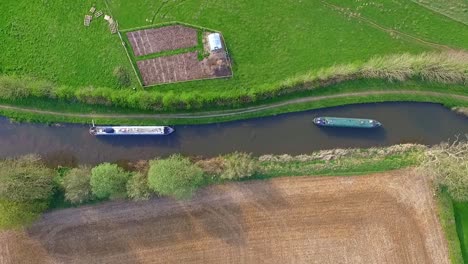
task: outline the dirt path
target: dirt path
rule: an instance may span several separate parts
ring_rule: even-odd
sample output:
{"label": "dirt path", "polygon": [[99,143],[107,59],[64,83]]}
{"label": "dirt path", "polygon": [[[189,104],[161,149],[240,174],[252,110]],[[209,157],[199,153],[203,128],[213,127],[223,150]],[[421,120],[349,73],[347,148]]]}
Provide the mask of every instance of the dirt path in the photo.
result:
{"label": "dirt path", "polygon": [[10,233],[0,233],[0,260],[4,263],[25,263],[32,259],[39,263],[252,263],[449,263],[446,242],[436,216],[432,193],[425,177],[410,170],[403,170],[365,176],[351,177],[291,177],[213,186],[200,191],[192,200],[180,202],[167,199],[159,199],[140,203],[116,202],[49,213],[25,233],[14,236]]}
{"label": "dirt path", "polygon": [[294,99],[281,102],[264,105],[249,107],[233,110],[229,110],[205,112],[171,114],[92,114],[68,113],[53,111],[42,110],[31,108],[20,107],[7,105],[0,105],[0,109],[17,111],[19,112],[41,114],[59,116],[85,118],[100,118],[121,119],[125,119],[129,118],[134,119],[149,119],[153,118],[158,119],[193,119],[214,118],[227,117],[264,111],[291,105],[318,101],[322,100],[375,95],[388,95],[405,94],[425,96],[449,97],[468,101],[468,96],[458,95],[450,95],[445,93],[421,91],[369,91],[365,92],[360,92],[339,94],[335,95],[319,96],[313,96]]}

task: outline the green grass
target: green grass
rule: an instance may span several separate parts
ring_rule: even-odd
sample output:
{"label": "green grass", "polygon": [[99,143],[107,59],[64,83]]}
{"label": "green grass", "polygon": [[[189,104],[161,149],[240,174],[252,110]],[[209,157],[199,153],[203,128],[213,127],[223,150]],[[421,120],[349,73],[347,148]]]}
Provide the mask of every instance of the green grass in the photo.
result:
{"label": "green grass", "polygon": [[455,215],[456,225],[462,253],[463,257],[465,263],[468,263],[468,203],[463,203],[455,202],[454,205]]}
{"label": "green grass", "polygon": [[468,25],[468,1],[464,0],[413,0],[413,1],[434,11],[445,15],[453,19]]}
{"label": "green grass", "polygon": [[64,85],[75,86],[96,86],[117,87],[117,82],[113,74],[114,67],[121,66],[130,71],[135,85],[136,81],[127,58],[117,35],[111,35],[106,21],[101,17],[92,21],[89,28],[84,27],[83,20],[92,4],[96,3],[97,10],[102,10],[106,12],[103,1],[79,0],[66,1],[62,0],[51,1],[27,0],[18,1],[0,1],[0,9],[3,13],[0,17],[0,35],[2,51],[0,53],[0,73],[11,75],[26,75],[48,80]]}
{"label": "green grass", "polygon": [[[259,117],[306,110],[350,104],[393,101],[435,102],[440,103],[449,108],[468,106],[468,102],[451,98],[448,94],[455,94],[466,95],[466,87],[462,85],[453,85],[426,83],[420,81],[396,82],[388,82],[380,80],[355,80],[319,89],[293,94],[280,98],[274,98],[262,103],[272,103],[308,96],[320,96],[365,91],[396,91],[403,90],[430,91],[446,93],[446,97],[425,96],[404,94],[398,94],[346,97],[337,99],[326,99],[314,102],[296,104],[252,113],[248,113],[231,116],[214,118],[184,119],[168,119],[146,118],[142,119],[128,118],[93,118],[99,124],[129,124],[140,125],[157,123],[170,125],[183,124],[199,124],[229,121]],[[26,99],[12,101],[0,100],[0,104],[15,105],[30,108],[33,104],[35,109],[72,113],[121,114],[151,114],[151,111],[140,111],[133,109],[96,105],[95,106],[78,103],[58,102],[51,99],[24,98]],[[61,122],[82,123],[90,123],[92,118],[57,116],[0,109],[0,114],[21,121],[51,123]],[[206,109],[215,111],[221,109]]]}
{"label": "green grass", "polygon": [[323,176],[337,176],[360,175],[381,172],[403,168],[419,164],[419,159],[421,155],[421,150],[413,150],[408,152],[398,153],[393,155],[383,156],[354,156],[341,158],[327,162],[322,160],[321,161],[301,162],[297,161],[289,162],[261,162],[261,171],[263,171],[254,177],[254,179],[263,179],[286,176],[299,176],[308,175],[312,176],[316,175]]}
{"label": "green grass", "polygon": [[[379,0],[381,1],[357,0],[344,1],[338,0],[326,0],[327,2],[332,3],[345,8],[350,8],[350,12],[358,13],[362,17],[369,19],[380,25],[390,29],[396,30],[428,41],[464,49],[468,49],[468,28],[465,24],[457,22],[450,18],[423,7],[413,1],[401,0]],[[457,0],[426,0],[426,3],[430,2],[438,2],[438,6],[443,9],[450,9]]]}
{"label": "green grass", "polygon": [[[204,99],[203,110],[213,101],[236,98],[226,107],[241,107],[243,95],[254,99],[262,91],[268,91],[284,82],[325,67],[341,64],[360,64],[375,56],[408,52],[413,54],[435,49],[426,44],[392,35],[365,22],[349,17],[318,0],[302,1],[285,0],[271,0],[267,2],[243,0],[229,1],[188,0],[162,1],[138,0],[134,1],[108,0],[109,5],[122,30],[175,21],[216,29],[222,32],[233,60],[234,77],[229,79],[206,80],[158,86],[146,89],[147,98],[157,98],[159,104],[177,106],[179,98],[183,102],[193,102],[194,106],[186,106],[197,111],[197,97]],[[83,18],[93,1],[31,1],[1,1],[0,8],[4,14],[0,18],[0,38],[2,42],[2,51],[0,55],[0,74],[26,76],[53,81],[54,85],[68,87],[64,93],[73,94],[73,90],[78,90],[84,102],[89,93],[96,97],[112,97],[112,103],[133,104],[144,101],[141,96],[132,96],[132,89],[116,91],[117,81],[113,74],[115,67],[122,66],[132,74],[132,86],[139,86],[118,35],[111,35],[106,24],[101,18],[92,22],[89,28],[83,27]],[[464,48],[467,44],[468,27],[421,6],[404,0],[383,0],[378,8],[371,5],[358,11],[383,25],[436,42]],[[82,107],[86,111],[93,107],[98,111],[136,112],[127,108],[99,107],[60,101],[25,99],[9,103],[51,109],[61,108],[73,112]],[[261,115],[305,109],[306,106],[273,110]],[[309,104],[311,108],[338,105],[338,101]],[[339,101],[343,103],[370,102],[366,98]],[[360,5],[358,1],[349,1],[344,4],[355,9]],[[48,117],[28,117],[24,119],[58,121]],[[105,1],[97,0],[97,8],[105,10]],[[408,96],[406,100],[425,101],[429,98],[415,98]],[[291,96],[303,96],[308,92],[301,92]],[[59,120],[77,121],[63,117]],[[97,87],[110,87],[106,91]],[[247,115],[235,118],[251,117],[255,115]],[[271,101],[283,99],[274,97]],[[385,98],[376,98],[379,102]],[[131,101],[124,101],[131,97]]]}
{"label": "green grass", "polygon": [[[464,233],[460,227],[459,222],[460,212],[457,206],[454,207],[453,201],[447,191],[443,190],[438,192],[437,198],[437,202],[438,214],[441,225],[448,243],[449,254],[451,263],[454,264],[460,264],[464,263],[463,257],[467,258],[466,257],[466,249],[464,245],[464,248],[465,253],[462,256],[462,251],[460,246],[460,242],[459,235]],[[464,212],[461,212],[465,214],[465,218],[468,217],[468,211]],[[457,222],[456,219],[456,215],[457,217]]]}
{"label": "green grass", "polygon": [[179,21],[215,29],[222,32],[234,62],[234,78],[226,80],[217,80],[168,85],[153,88],[158,90],[209,91],[220,93],[244,94],[262,87],[274,86],[287,78],[315,69],[358,60],[366,60],[375,55],[405,52],[415,53],[428,50],[427,47],[393,38],[387,34],[367,25],[354,21],[350,21],[322,4],[319,0],[297,2],[289,1],[271,0],[267,3],[263,2],[243,0],[230,2],[222,1],[215,2],[202,0],[160,2],[146,0],[132,1],[115,1],[109,1],[113,13],[117,18],[122,29],[144,26],[150,24],[145,20],[154,18],[153,24],[174,21]]}

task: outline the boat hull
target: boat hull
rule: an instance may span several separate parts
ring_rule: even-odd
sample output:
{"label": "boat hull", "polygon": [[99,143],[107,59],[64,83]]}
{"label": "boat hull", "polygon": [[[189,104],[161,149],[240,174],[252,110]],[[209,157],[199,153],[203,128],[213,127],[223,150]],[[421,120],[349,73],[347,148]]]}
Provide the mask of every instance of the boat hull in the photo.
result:
{"label": "boat hull", "polygon": [[314,118],[314,124],[325,127],[333,127],[356,128],[377,128],[382,126],[382,124],[376,120],[370,119],[349,118],[327,117],[316,117],[318,118]]}
{"label": "boat hull", "polygon": [[171,134],[175,131],[173,128],[166,126],[92,126],[89,131],[91,135],[100,136],[166,136]]}

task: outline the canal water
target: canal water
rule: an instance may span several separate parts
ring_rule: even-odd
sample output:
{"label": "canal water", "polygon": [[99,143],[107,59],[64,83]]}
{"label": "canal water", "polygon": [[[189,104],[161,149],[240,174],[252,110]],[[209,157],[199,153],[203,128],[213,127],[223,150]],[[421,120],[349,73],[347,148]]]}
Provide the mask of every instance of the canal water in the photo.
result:
{"label": "canal water", "polygon": [[[235,151],[250,152],[255,155],[268,154],[301,154],[324,149],[381,146],[403,143],[418,143],[430,145],[453,138],[455,135],[468,133],[468,118],[457,114],[437,104],[419,103],[378,103],[343,106],[233,122],[205,125],[175,126],[176,133],[165,137],[148,137],[114,136],[96,138],[88,133],[89,126],[68,124],[57,126],[24,123],[20,124],[12,123],[6,118],[0,118],[0,157],[13,156],[30,153],[37,153],[56,159],[73,159],[77,162],[93,164],[106,161],[149,159],[158,156],[166,156],[173,153],[180,153],[188,155],[214,156]],[[369,118],[376,119],[383,123],[383,128],[373,129],[320,128],[314,125],[311,120],[317,116],[327,116]]]}

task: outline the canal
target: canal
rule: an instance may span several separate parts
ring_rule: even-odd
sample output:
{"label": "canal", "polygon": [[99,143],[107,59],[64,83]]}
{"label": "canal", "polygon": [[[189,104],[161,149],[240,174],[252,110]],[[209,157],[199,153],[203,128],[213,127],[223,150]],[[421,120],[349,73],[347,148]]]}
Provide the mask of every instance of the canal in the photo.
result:
{"label": "canal", "polygon": [[[74,159],[79,162],[93,164],[106,161],[149,159],[155,157],[178,153],[189,155],[214,156],[235,151],[250,152],[255,155],[268,154],[301,154],[324,149],[384,146],[402,143],[418,143],[430,145],[453,138],[455,135],[468,133],[468,118],[457,114],[437,104],[421,103],[380,103],[343,106],[240,121],[206,125],[175,126],[176,132],[168,137],[103,137],[97,138],[89,134],[87,125],[66,124],[57,126],[23,123],[11,123],[7,118],[0,118],[0,158],[31,153],[36,153],[57,159]],[[378,120],[383,123],[383,128],[373,129],[320,128],[314,125],[311,120],[317,116],[329,116],[370,118]]]}

